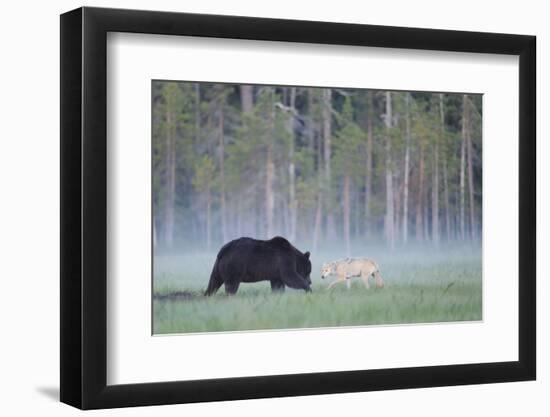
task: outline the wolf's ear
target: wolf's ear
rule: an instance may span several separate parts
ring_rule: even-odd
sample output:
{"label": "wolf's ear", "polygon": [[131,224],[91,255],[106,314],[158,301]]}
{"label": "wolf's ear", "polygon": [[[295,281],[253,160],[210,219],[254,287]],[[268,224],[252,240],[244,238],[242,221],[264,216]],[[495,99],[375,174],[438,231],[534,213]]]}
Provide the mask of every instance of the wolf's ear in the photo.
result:
{"label": "wolf's ear", "polygon": [[308,251],[304,253],[305,258],[308,259],[309,259],[310,255],[310,252]]}

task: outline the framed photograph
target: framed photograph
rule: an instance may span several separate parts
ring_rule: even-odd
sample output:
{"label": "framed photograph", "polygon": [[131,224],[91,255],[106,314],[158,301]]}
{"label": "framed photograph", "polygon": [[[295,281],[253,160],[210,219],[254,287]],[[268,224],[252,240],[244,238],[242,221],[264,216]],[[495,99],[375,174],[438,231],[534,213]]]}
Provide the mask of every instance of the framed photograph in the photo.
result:
{"label": "framed photograph", "polygon": [[536,254],[535,37],[531,36],[84,7],[61,15],[61,401],[85,409],[534,380],[536,375]]}

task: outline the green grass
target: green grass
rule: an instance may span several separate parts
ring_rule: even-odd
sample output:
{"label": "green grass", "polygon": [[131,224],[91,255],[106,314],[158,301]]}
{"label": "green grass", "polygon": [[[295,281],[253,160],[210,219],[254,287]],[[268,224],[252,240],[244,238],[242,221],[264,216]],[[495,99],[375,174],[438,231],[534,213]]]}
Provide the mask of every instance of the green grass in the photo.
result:
{"label": "green grass", "polygon": [[328,282],[320,279],[320,264],[325,261],[339,258],[336,253],[321,253],[313,257],[312,294],[288,289],[283,294],[272,294],[268,283],[242,284],[237,295],[229,297],[224,294],[222,287],[214,297],[203,297],[202,292],[207,285],[214,254],[160,255],[155,256],[153,315],[153,332],[157,334],[326,327],[482,320],[481,249],[477,248],[448,248],[438,251],[418,249],[414,251],[387,253],[381,252],[372,257],[379,263],[386,286],[379,290],[373,288],[366,290],[360,280],[354,280],[351,291],[347,291],[345,284],[340,284],[330,291],[325,290]]}

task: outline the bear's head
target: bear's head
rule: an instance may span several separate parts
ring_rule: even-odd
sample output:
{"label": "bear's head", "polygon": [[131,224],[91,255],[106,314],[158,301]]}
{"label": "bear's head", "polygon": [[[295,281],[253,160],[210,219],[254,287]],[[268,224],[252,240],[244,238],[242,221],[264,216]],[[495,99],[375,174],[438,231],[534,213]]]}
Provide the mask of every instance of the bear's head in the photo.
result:
{"label": "bear's head", "polygon": [[312,268],[310,258],[310,252],[306,252],[303,254],[298,256],[297,263],[297,271],[311,286],[311,280],[310,276]]}

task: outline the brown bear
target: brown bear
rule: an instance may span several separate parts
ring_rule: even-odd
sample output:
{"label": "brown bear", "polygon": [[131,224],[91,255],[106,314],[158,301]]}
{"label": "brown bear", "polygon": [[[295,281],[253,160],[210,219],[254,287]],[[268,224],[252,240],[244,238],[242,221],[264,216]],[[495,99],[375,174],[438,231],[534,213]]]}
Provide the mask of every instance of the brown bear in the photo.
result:
{"label": "brown bear", "polygon": [[275,237],[269,240],[260,240],[243,237],[234,240],[223,246],[217,256],[205,294],[207,296],[215,294],[223,283],[225,287],[225,293],[235,295],[241,282],[249,283],[267,280],[271,283],[272,291],[284,291],[285,286],[295,289],[302,289],[310,293],[311,280],[310,275],[311,271],[310,252],[302,253],[297,249],[286,239],[282,237]]}

